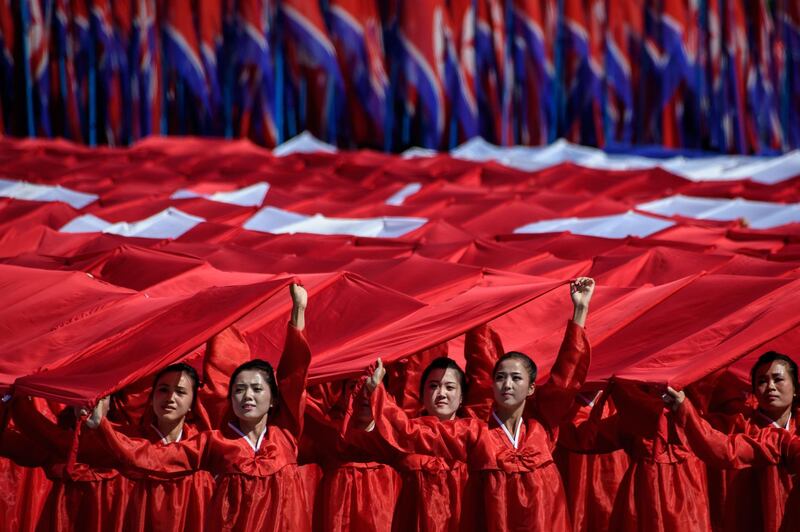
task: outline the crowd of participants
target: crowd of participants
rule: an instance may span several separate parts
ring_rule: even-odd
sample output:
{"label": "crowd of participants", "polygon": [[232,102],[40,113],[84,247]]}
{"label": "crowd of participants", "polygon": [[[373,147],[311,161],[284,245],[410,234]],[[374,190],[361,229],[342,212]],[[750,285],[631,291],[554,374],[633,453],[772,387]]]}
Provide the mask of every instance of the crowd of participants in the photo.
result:
{"label": "crowd of participants", "polygon": [[556,359],[545,382],[537,386],[537,365],[526,353],[503,351],[501,338],[486,324],[465,333],[465,369],[436,347],[385,368],[380,359],[361,377],[308,387],[306,376],[312,353],[304,334],[307,292],[297,284],[290,285],[293,309],[277,371],[267,362],[251,356],[242,337],[230,328],[209,342],[203,363],[203,385],[194,366],[182,362],[159,370],[149,389],[105,398],[91,411],[68,407],[55,412],[41,399],[15,396],[3,402],[2,463],[5,519],[2,528],[13,530],[403,530],[800,530],[800,490],[793,490],[793,474],[800,469],[800,447],[793,410],[798,387],[796,363],[784,354],[766,352],[752,368],[752,394],[745,399],[738,382],[722,371],[685,390],[641,383],[611,384],[595,391],[584,386],[590,362],[590,346],[584,329],[594,288],[594,280],[581,277],[569,283],[573,312]]}

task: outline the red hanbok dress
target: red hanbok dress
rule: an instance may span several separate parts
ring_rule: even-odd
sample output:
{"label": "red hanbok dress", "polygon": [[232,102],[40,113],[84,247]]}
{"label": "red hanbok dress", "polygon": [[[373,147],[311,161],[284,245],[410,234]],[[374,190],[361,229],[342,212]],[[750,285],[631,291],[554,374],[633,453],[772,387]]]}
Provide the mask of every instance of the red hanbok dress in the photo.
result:
{"label": "red hanbok dress", "polygon": [[[574,452],[568,448],[564,440],[560,438],[556,449],[555,458],[563,479],[572,521],[575,532],[604,532],[610,529],[611,515],[620,485],[629,467],[629,458],[623,449],[607,453],[589,454]],[[580,425],[588,420],[591,415],[606,418],[617,412],[609,400],[595,399],[580,393],[577,399],[582,403],[570,424]],[[560,435],[566,430],[562,427]]]}
{"label": "red hanbok dress", "polygon": [[[51,483],[42,470],[41,466],[45,465],[43,459],[49,455],[48,450],[18,431],[14,427],[6,425],[3,429],[0,438],[0,471],[0,490],[5,495],[0,498],[0,515],[4,516],[3,526],[9,530],[29,532],[35,530],[47,497],[51,488]],[[1,417],[6,418],[7,403],[3,403]]]}
{"label": "red hanbok dress", "polygon": [[[152,530],[176,532],[186,530],[204,531],[207,508],[215,488],[213,477],[207,471],[196,471],[171,479],[158,479],[143,475],[125,475],[130,479],[129,501],[125,517],[125,532],[133,532]],[[133,426],[119,427],[115,429],[131,438],[140,438],[148,441],[155,446],[170,445],[154,425],[142,426]],[[199,432],[187,422],[179,439],[175,443],[194,437]]]}
{"label": "red hanbok dress", "polygon": [[[424,454],[406,453],[394,463],[402,478],[402,487],[394,515],[393,528],[396,532],[411,530],[430,532],[461,531],[462,506],[468,479],[468,468],[466,462],[459,460],[450,460]],[[464,353],[468,386],[462,407],[457,414],[461,417],[474,417],[481,420],[487,419],[491,410],[492,398],[492,372],[495,362],[504,352],[500,338],[490,326],[484,324],[468,331],[465,335]],[[417,391],[421,385],[421,374],[424,367],[413,376],[405,375],[407,386]],[[431,417],[430,422],[437,422],[436,418]],[[427,357],[428,364],[433,358]],[[416,416],[420,416],[418,406]]]}
{"label": "red hanbok dress", "polygon": [[391,531],[395,506],[400,490],[400,477],[391,464],[397,460],[397,453],[373,432],[355,431],[345,440],[342,436],[342,425],[345,421],[344,410],[339,406],[344,387],[344,383],[333,383],[316,387],[310,391],[302,449],[303,460],[316,462],[323,468],[323,476],[316,504],[314,529],[322,531]]}
{"label": "red hanbok dress", "polygon": [[[572,402],[584,380],[589,367],[590,349],[583,329],[570,320],[559,355],[548,381],[539,388],[514,433],[509,435],[494,415],[488,421],[471,418],[459,418],[444,422],[430,416],[411,419],[388,398],[380,385],[372,394],[373,410],[377,429],[383,438],[401,452],[429,456],[449,463],[466,462],[469,473],[465,497],[462,502],[461,529],[469,530],[571,530],[566,499],[560,476],[552,457],[559,426],[572,408]],[[440,517],[432,513],[430,520],[449,519],[444,512]]]}
{"label": "red hanbok dress", "polygon": [[77,454],[77,461],[70,459],[76,437],[71,427],[76,425],[76,420],[71,409],[65,409],[59,416],[59,425],[55,424],[37,411],[32,401],[15,399],[13,408],[15,424],[29,437],[40,443],[48,449],[44,467],[46,475],[53,483],[38,523],[38,530],[81,531],[120,531],[124,529],[129,490],[129,481],[108,464],[100,466],[80,462],[81,455]]}
{"label": "red hanbok dress", "polygon": [[[793,479],[799,468],[793,467],[798,457],[794,452],[800,449],[800,439],[797,435],[794,415],[790,420],[788,429],[775,427],[772,421],[756,411],[737,416],[729,425],[727,433],[716,431],[708,421],[702,419],[690,402],[686,401],[678,416],[685,428],[687,439],[693,451],[712,467],[718,469],[736,469],[727,473],[725,511],[723,522],[723,530],[758,530],[771,531],[800,529],[800,492]],[[715,425],[720,424],[717,417]]]}
{"label": "red hanbok dress", "polygon": [[645,392],[639,390],[634,383],[615,386],[613,394],[619,412],[607,418],[592,417],[572,430],[563,427],[560,442],[571,450],[590,453],[607,453],[622,449],[629,455],[630,464],[620,484],[609,520],[611,530],[639,531],[707,530],[711,528],[709,510],[706,469],[702,461],[686,447],[681,428],[664,412],[663,403],[653,391]]}
{"label": "red hanbok dress", "polygon": [[305,531],[310,529],[305,486],[297,465],[297,442],[302,430],[307,369],[312,354],[301,331],[290,325],[287,330],[286,342],[278,370],[280,400],[277,413],[254,444],[240,432],[235,421],[230,421],[219,430],[203,432],[183,441],[164,446],[156,446],[145,440],[129,438],[115,431],[105,419],[100,425],[99,434],[127,471],[158,479],[167,479],[185,475],[187,471],[205,470],[213,474],[218,482],[207,513],[207,530],[242,530]]}

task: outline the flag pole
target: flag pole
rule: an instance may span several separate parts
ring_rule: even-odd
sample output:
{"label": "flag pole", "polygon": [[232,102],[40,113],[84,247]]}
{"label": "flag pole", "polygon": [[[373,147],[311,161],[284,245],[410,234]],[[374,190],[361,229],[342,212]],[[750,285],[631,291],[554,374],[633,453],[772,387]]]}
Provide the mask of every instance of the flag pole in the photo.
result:
{"label": "flag pole", "polygon": [[21,10],[23,58],[26,96],[26,111],[27,131],[29,136],[35,138],[36,136],[33,106],[33,90],[32,75],[30,63],[31,51],[28,39],[29,33],[30,17],[27,0],[23,0],[20,4]]}

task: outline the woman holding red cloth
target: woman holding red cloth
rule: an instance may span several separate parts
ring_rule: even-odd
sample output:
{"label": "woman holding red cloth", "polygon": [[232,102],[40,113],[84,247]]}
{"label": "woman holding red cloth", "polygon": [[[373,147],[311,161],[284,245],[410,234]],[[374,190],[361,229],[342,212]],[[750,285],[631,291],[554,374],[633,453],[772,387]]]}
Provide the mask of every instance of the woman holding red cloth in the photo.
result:
{"label": "woman holding red cloth", "polygon": [[459,418],[443,421],[431,416],[411,419],[389,399],[380,384],[385,372],[381,362],[365,384],[370,391],[376,429],[383,438],[400,452],[436,457],[451,462],[461,461],[468,464],[469,480],[461,520],[461,529],[532,530],[571,530],[565,495],[560,476],[552,458],[559,426],[571,410],[573,399],[585,379],[590,359],[589,345],[583,329],[595,283],[590,278],[579,278],[571,283],[570,290],[575,311],[573,320],[568,323],[565,338],[549,379],[535,394],[536,365],[526,355],[516,352],[507,353],[497,361],[493,373],[494,406],[488,421],[471,418]]}
{"label": "woman holding red cloth", "polygon": [[[40,444],[39,457],[46,475],[53,483],[38,520],[37,530],[81,531],[124,530],[130,482],[115,469],[111,460],[87,460],[86,447],[80,433],[82,419],[85,413],[69,407],[62,410],[57,417],[57,422],[52,421],[37,410],[32,400],[24,398],[15,398],[12,403],[13,420],[17,428],[28,438]],[[37,453],[37,448],[33,447],[30,452]]]}
{"label": "woman holding red cloth", "polygon": [[[161,531],[204,530],[206,508],[214,489],[214,480],[208,472],[198,471],[170,480],[152,479],[145,476],[133,477],[130,486],[130,497],[126,513],[126,531],[157,530]],[[142,423],[136,426],[116,427],[120,432],[130,437],[146,439],[154,446],[164,446],[194,437],[198,432],[197,427],[185,421],[195,403],[199,381],[195,368],[184,363],[167,366],[156,375],[151,394],[152,416],[146,415]]]}
{"label": "woman holding red cloth", "polygon": [[[502,345],[496,334],[488,325],[483,325],[466,332],[464,352],[470,384],[468,389],[466,375],[455,361],[443,356],[433,359],[422,372],[419,384],[419,396],[423,404],[422,416],[429,417],[432,421],[447,422],[463,416],[471,416],[483,420],[487,418],[491,405],[491,379],[492,367],[502,353]],[[467,463],[460,460],[450,460],[426,454],[412,453],[402,453],[394,465],[402,475],[402,487],[393,520],[393,529],[397,531],[414,530],[437,532],[461,530],[462,502],[468,479]],[[371,409],[368,414],[371,421]]]}
{"label": "woman holding red cloth", "polygon": [[166,446],[154,445],[147,440],[129,438],[115,431],[106,420],[99,422],[99,434],[126,470],[158,479],[168,479],[185,475],[187,471],[205,470],[217,476],[217,486],[207,512],[207,530],[309,530],[310,526],[303,482],[297,467],[297,442],[302,430],[307,369],[310,361],[310,350],[302,332],[305,326],[304,314],[307,301],[306,290],[293,283],[291,290],[293,305],[291,322],[287,328],[287,338],[278,369],[280,385],[269,363],[257,358],[241,365],[234,371],[229,384],[229,400],[234,417],[219,430],[206,431]]}
{"label": "woman holding red cloth", "polygon": [[[737,469],[726,473],[723,530],[755,530],[775,531],[787,529],[787,521],[797,522],[797,512],[789,510],[789,500],[794,488],[794,471],[781,464],[780,459],[772,461],[758,461],[759,454],[749,455],[746,446],[739,450],[725,448],[720,444],[716,446],[703,445],[714,431],[719,444],[726,433],[734,441],[750,441],[742,438],[735,440],[736,434],[755,438],[768,444],[772,441],[790,441],[790,436],[798,436],[794,413],[798,380],[796,363],[786,355],[770,351],[761,356],[751,369],[751,386],[758,403],[758,408],[732,417],[711,416],[710,423],[700,419],[693,407],[687,401],[682,408],[683,394],[669,388],[666,398],[673,400],[680,419],[692,422],[687,424],[687,438],[696,454],[715,469]],[[718,434],[712,427],[723,431]]]}
{"label": "woman holding red cloth", "polygon": [[398,454],[373,432],[363,431],[372,423],[370,405],[360,406],[351,418],[352,438],[342,438],[342,427],[345,422],[347,400],[355,385],[355,380],[348,380],[314,386],[308,390],[307,414],[300,452],[301,461],[317,463],[322,467],[323,474],[316,500],[313,529],[327,532],[340,531],[389,532],[392,527],[392,519],[400,487],[400,477],[392,466]]}

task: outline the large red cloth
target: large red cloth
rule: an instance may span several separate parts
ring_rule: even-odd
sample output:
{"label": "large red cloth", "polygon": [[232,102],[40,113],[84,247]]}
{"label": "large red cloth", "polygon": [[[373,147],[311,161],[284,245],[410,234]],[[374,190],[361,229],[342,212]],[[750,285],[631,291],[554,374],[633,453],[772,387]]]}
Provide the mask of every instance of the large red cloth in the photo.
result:
{"label": "large red cloth", "polygon": [[425,455],[445,460],[450,469],[457,462],[468,463],[469,476],[466,497],[462,503],[461,527],[467,529],[486,530],[530,529],[541,530],[571,530],[567,503],[560,476],[552,457],[559,425],[570,410],[574,396],[585,377],[589,361],[589,346],[583,330],[573,322],[569,322],[557,363],[549,381],[538,389],[531,415],[520,426],[518,447],[513,446],[500,425],[493,419],[488,421],[471,418],[462,418],[441,422],[428,417],[409,419],[389,398],[380,386],[372,393],[373,410],[377,429],[387,442],[400,451],[413,455]]}
{"label": "large red cloth", "polygon": [[212,530],[230,529],[239,530],[308,530],[310,526],[305,482],[297,465],[297,440],[302,432],[307,368],[311,352],[302,333],[290,325],[287,329],[286,344],[279,368],[280,411],[267,427],[261,446],[255,451],[249,441],[235,430],[235,420],[220,430],[205,431],[185,440],[168,445],[154,445],[146,440],[129,438],[115,431],[105,419],[100,426],[100,434],[128,474],[143,475],[158,479],[168,479],[185,476],[188,471],[206,470],[216,477],[217,485],[207,513],[207,529]]}

